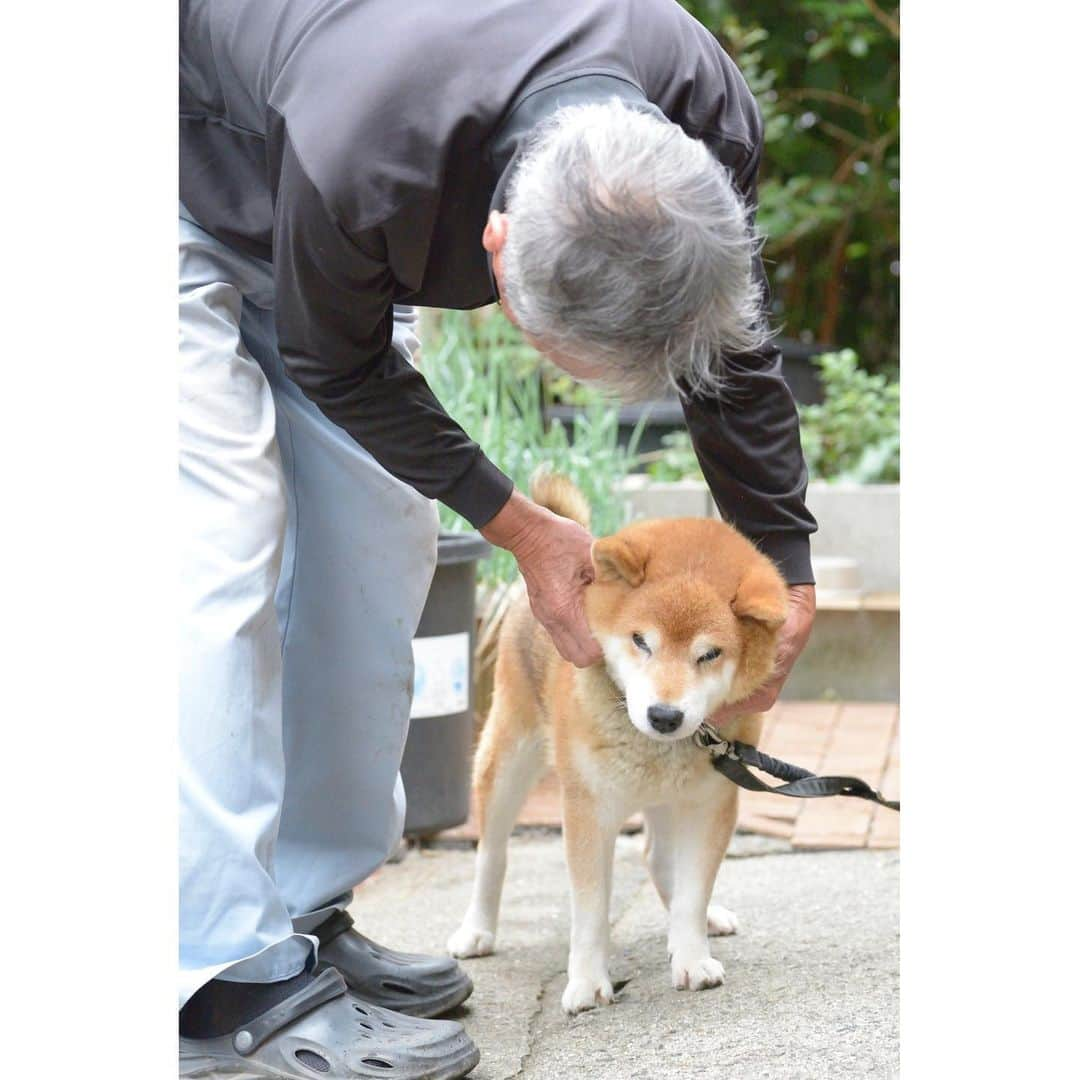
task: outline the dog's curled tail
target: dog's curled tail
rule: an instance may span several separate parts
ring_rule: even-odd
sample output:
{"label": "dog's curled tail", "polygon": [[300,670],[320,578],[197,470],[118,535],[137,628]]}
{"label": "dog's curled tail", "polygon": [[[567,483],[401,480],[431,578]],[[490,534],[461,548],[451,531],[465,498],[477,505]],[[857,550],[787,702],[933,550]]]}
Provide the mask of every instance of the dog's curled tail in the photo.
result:
{"label": "dog's curled tail", "polygon": [[530,481],[530,495],[534,502],[589,529],[591,516],[590,506],[581,492],[567,477],[553,472],[546,466],[541,466],[534,471]]}

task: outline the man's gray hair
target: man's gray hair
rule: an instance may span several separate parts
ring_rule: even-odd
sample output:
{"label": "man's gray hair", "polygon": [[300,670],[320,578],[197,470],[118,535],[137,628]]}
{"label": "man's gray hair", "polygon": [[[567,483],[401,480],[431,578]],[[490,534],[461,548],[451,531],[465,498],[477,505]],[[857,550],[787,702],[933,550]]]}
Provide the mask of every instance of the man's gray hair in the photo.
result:
{"label": "man's gray hair", "polygon": [[710,153],[705,144],[686,135],[678,125],[613,101],[559,109],[538,133],[511,180],[507,201],[509,228],[503,254],[503,289],[519,325],[542,345],[605,372],[598,381],[625,398],[640,398],[683,379],[693,392],[713,392],[722,385],[723,356],[759,348],[770,336],[762,306],[762,286],[752,270],[757,244],[746,208],[727,171]]}

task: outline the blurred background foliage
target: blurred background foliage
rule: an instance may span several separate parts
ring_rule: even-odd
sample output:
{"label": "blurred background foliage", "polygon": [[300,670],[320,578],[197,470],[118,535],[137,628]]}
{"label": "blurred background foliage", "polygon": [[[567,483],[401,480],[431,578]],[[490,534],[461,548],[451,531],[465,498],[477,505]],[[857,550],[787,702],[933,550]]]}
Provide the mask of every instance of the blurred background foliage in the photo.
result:
{"label": "blurred background foliage", "polygon": [[846,349],[818,356],[814,362],[819,368],[825,397],[821,403],[800,406],[800,426],[802,446],[811,479],[859,483],[897,483],[900,479],[900,385],[881,372],[871,373],[862,368],[854,351]]}
{"label": "blurred background foliage", "polygon": [[758,226],[767,237],[765,256],[774,296],[773,316],[783,335],[807,342],[855,348],[865,369],[895,376],[898,364],[899,256],[899,12],[896,6],[863,0],[680,0],[684,7],[715,34],[743,72],[763,111],[767,142],[759,187]]}

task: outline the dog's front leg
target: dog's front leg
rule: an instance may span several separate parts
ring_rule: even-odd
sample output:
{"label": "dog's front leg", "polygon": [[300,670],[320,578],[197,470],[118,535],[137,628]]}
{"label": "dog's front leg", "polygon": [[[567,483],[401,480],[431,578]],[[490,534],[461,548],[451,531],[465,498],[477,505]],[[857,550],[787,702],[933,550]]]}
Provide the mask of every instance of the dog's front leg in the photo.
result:
{"label": "dog's front leg", "polygon": [[571,942],[568,964],[568,983],[562,998],[562,1008],[570,1015],[613,1002],[613,990],[608,971],[610,902],[613,855],[619,820],[601,807],[598,801],[581,784],[563,779],[563,810],[564,836],[571,888]]}
{"label": "dog's front leg", "polygon": [[450,937],[446,946],[451,955],[464,958],[489,955],[494,951],[497,921],[507,862],[507,847],[516,818],[527,795],[545,765],[544,743],[538,735],[522,736],[505,721],[505,714],[493,706],[477,756],[474,798],[480,832],[472,897],[462,924]]}
{"label": "dog's front leg", "polygon": [[730,784],[722,783],[715,802],[679,804],[674,810],[675,826],[671,834],[673,845],[673,884],[669,915],[668,951],[670,956],[672,984],[677,989],[699,990],[723,983],[724,970],[720,961],[711,956],[708,940],[708,905],[718,869],[734,829],[737,810],[737,790]]}

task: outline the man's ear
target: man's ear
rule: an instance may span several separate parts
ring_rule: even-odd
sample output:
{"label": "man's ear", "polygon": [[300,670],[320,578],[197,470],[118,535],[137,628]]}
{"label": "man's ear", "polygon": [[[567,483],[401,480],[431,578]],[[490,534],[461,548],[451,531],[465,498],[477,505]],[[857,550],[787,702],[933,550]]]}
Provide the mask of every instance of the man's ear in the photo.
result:
{"label": "man's ear", "polygon": [[732,611],[740,617],[753,619],[764,624],[770,629],[778,629],[787,618],[788,604],[787,587],[781,576],[771,564],[758,564],[751,567],[741,580],[732,603]]}
{"label": "man's ear", "polygon": [[509,220],[507,215],[499,211],[492,210],[485,225],[481,240],[483,248],[488,254],[495,255],[501,253],[502,249],[505,244],[508,230]]}
{"label": "man's ear", "polygon": [[592,559],[596,572],[598,582],[611,582],[622,580],[632,587],[638,587],[644,580],[646,559],[645,555],[627,540],[618,536],[612,536],[594,541],[592,549]]}

